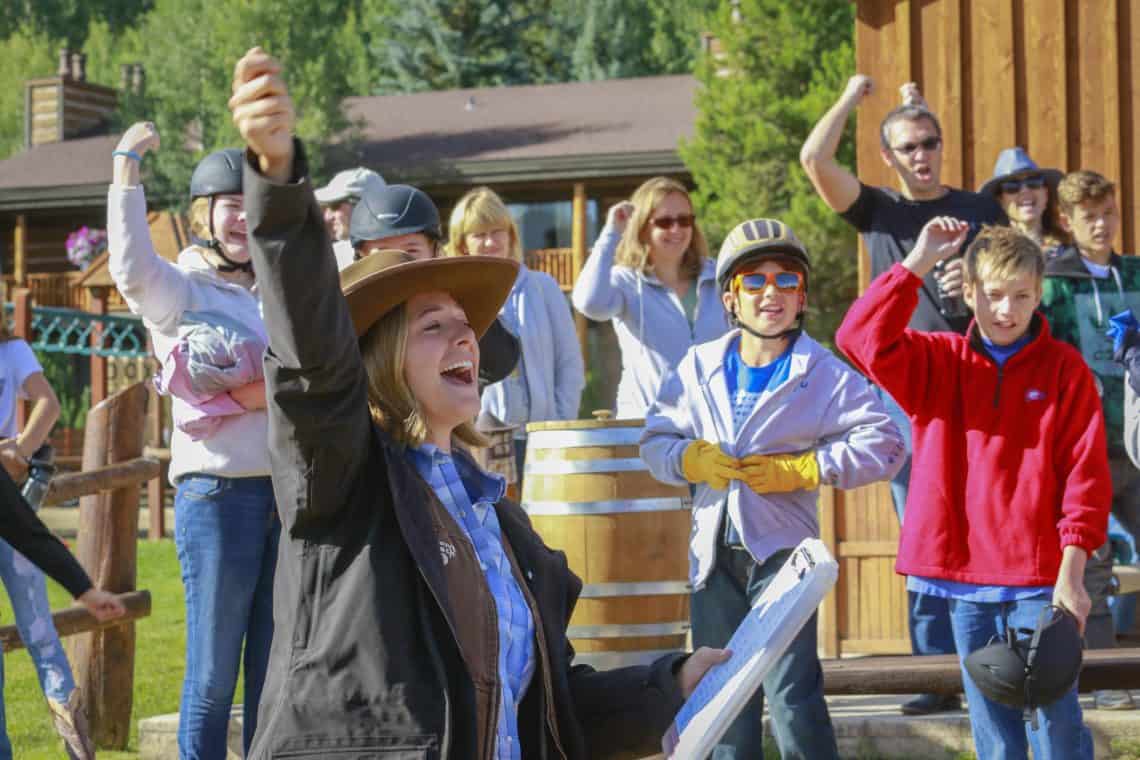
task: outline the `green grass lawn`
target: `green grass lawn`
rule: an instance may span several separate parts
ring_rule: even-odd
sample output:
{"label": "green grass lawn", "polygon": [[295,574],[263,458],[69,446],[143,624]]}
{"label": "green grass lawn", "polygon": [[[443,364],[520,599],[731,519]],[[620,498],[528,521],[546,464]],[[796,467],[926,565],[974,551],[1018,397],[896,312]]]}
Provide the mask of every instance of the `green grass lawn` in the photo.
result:
{"label": "green grass lawn", "polygon": [[[154,543],[140,541],[138,545],[138,588],[150,590],[152,600],[152,614],[136,624],[136,657],[131,741],[128,752],[98,752],[103,760],[118,760],[137,757],[137,722],[144,717],[177,712],[184,666],[185,616],[182,585],[173,540]],[[5,699],[8,729],[15,757],[25,760],[58,760],[64,753],[54,731],[29,657],[24,649],[8,654],[5,659]],[[49,580],[49,594],[54,610],[71,604],[69,594]],[[13,620],[7,594],[0,594],[0,621],[9,625]]]}

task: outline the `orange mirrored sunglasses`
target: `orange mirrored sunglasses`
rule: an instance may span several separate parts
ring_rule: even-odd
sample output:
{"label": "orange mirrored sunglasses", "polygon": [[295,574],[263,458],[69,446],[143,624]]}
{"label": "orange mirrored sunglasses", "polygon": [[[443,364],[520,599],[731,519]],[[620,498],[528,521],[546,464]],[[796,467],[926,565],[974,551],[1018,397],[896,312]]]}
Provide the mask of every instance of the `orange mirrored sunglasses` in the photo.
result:
{"label": "orange mirrored sunglasses", "polygon": [[803,278],[800,272],[745,272],[734,275],[734,288],[749,293],[761,293],[772,283],[781,293],[793,293],[800,292],[803,287]]}

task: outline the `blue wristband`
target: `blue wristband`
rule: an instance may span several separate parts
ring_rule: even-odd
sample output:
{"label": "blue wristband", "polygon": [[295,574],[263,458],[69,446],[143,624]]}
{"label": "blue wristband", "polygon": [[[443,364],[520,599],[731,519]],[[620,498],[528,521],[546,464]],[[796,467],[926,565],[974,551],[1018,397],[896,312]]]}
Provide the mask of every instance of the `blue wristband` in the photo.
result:
{"label": "blue wristband", "polygon": [[141,163],[142,158],[139,154],[132,150],[122,151],[124,150],[115,150],[111,153],[113,157],[118,156],[124,156]]}

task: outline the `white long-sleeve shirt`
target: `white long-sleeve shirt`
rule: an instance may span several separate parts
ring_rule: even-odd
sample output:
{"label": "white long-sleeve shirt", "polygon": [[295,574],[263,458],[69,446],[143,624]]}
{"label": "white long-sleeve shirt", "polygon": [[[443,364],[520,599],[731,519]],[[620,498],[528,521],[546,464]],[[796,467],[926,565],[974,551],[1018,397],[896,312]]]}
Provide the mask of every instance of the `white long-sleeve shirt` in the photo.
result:
{"label": "white long-sleeve shirt", "polygon": [[[184,312],[221,313],[264,334],[260,300],[255,291],[225,280],[205,262],[197,249],[191,248],[181,252],[177,266],[160,257],[154,249],[146,216],[144,187],[111,184],[108,194],[108,227],[109,273],[132,312],[141,317],[150,334],[156,355],[161,360],[168,356],[178,339],[178,328]],[[213,435],[196,442],[176,427],[171,432],[170,482],[189,472],[229,477],[269,476],[270,472],[268,447],[267,414],[263,409],[224,418]]]}

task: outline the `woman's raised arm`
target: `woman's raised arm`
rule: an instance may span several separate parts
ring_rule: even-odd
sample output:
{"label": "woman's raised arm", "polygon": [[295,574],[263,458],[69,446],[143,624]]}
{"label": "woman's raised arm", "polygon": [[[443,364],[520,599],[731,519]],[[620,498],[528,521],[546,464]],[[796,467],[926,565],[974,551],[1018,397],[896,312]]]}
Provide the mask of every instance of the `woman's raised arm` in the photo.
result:
{"label": "woman's raised arm", "polygon": [[368,453],[371,423],[366,394],[366,378],[347,305],[341,292],[335,257],[313,192],[303,151],[293,136],[293,109],[276,61],[258,48],[252,49],[235,66],[234,94],[229,103],[235,123],[249,147],[243,183],[252,258],[262,302],[269,343],[265,360],[271,456],[276,493],[285,528],[291,531],[306,520],[332,516],[345,505],[348,493]]}

